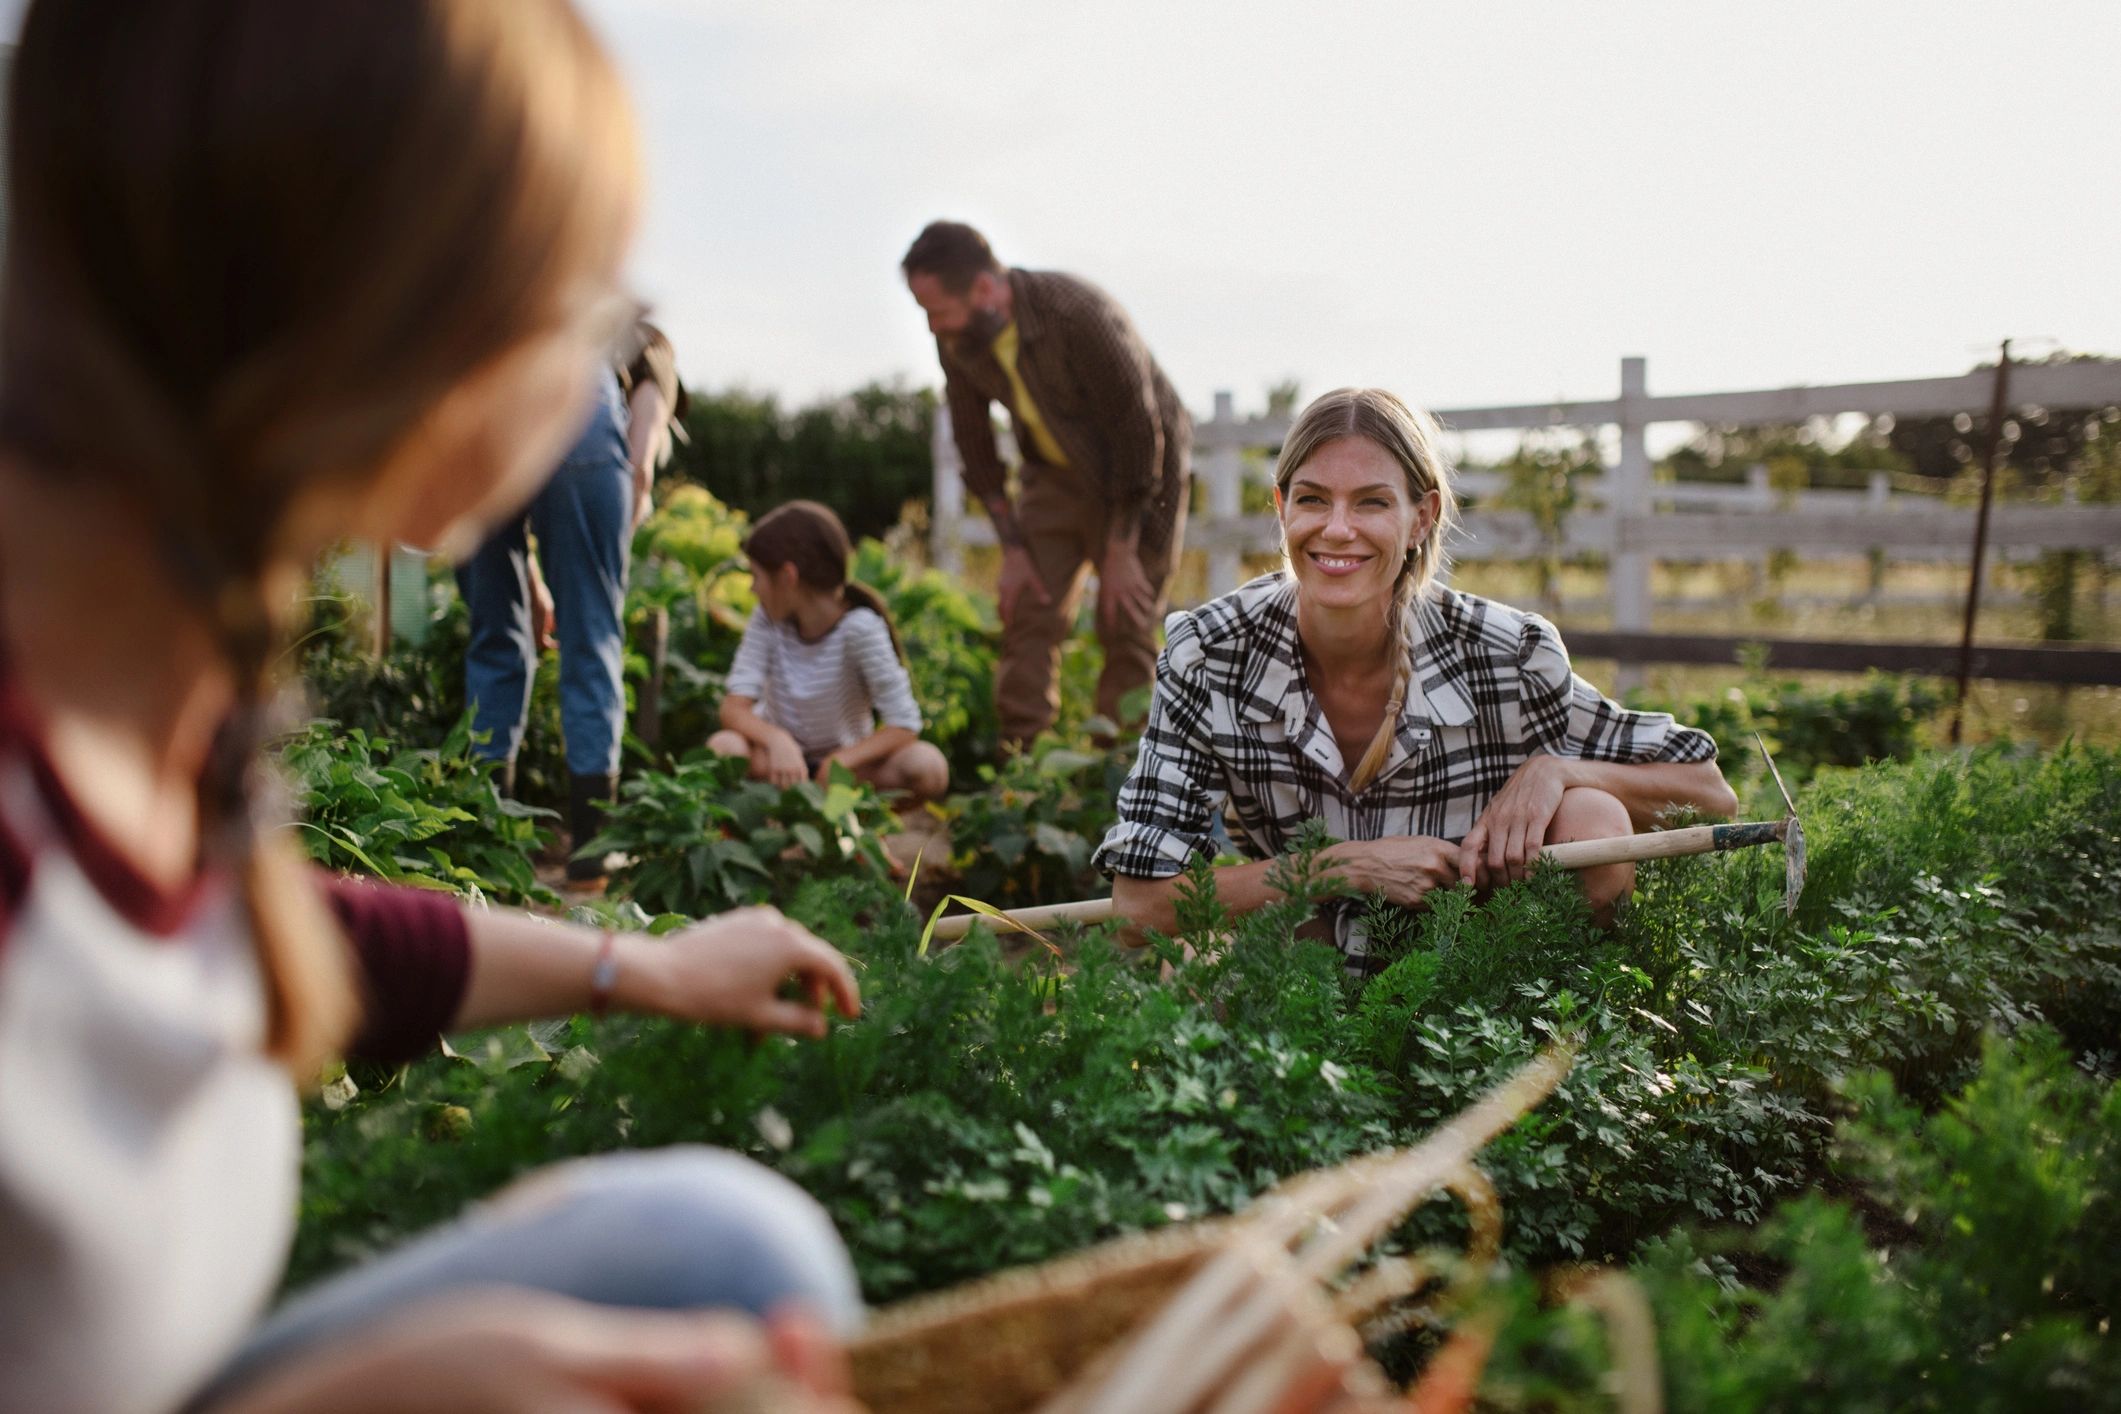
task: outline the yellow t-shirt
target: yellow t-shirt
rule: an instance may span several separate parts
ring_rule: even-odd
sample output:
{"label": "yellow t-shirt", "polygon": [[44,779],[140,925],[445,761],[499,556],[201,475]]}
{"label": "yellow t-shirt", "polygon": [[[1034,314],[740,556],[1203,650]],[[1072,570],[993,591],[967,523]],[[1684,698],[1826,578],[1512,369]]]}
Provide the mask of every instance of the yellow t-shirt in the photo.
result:
{"label": "yellow t-shirt", "polygon": [[1014,411],[1029,433],[1042,460],[1051,465],[1064,467],[1069,464],[1066,455],[1046,425],[1018,370],[1019,332],[1013,318],[993,340],[992,351],[1007,377],[1014,392]]}

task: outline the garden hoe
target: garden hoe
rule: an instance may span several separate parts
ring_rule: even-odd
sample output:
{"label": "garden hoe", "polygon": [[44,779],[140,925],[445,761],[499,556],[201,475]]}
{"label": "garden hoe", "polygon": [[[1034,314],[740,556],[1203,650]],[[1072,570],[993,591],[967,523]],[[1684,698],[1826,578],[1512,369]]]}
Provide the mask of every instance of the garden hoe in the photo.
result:
{"label": "garden hoe", "polygon": [[[1698,826],[1547,845],[1538,857],[1569,871],[1619,863],[1730,851],[1780,841],[1785,848],[1785,911],[1794,915],[1806,876],[1805,840],[1795,805],[1765,745],[1755,736],[1787,811],[1782,820]],[[957,914],[935,920],[932,938],[947,941],[961,939],[974,923],[984,918],[1031,932],[1063,921],[1090,925],[1112,917],[1112,901],[1107,898],[1000,911]]]}

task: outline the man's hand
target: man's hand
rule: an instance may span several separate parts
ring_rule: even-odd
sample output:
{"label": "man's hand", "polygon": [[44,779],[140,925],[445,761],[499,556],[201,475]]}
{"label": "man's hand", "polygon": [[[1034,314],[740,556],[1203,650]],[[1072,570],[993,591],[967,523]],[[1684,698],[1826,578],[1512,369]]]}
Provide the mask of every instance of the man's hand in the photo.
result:
{"label": "man's hand", "polygon": [[1543,753],[1530,756],[1490,802],[1459,847],[1458,877],[1484,888],[1525,879],[1537,857],[1569,783],[1570,761]]}
{"label": "man's hand", "polygon": [[771,1390],[775,1408],[837,1414],[853,1410],[844,1354],[815,1321],[795,1311],[776,1312],[764,1323],[736,1313],[620,1309],[528,1289],[459,1290],[424,1300],[344,1338],[289,1357],[230,1399],[211,1405],[211,1414],[346,1414],[383,1409],[405,1414],[501,1414],[527,1410],[609,1411],[714,1407],[719,1399],[744,1399]]}
{"label": "man's hand", "polygon": [[763,777],[770,784],[784,788],[801,783],[809,777],[802,750],[791,734],[784,730],[776,730],[766,748],[767,757]]}
{"label": "man's hand", "polygon": [[1458,881],[1458,847],[1444,840],[1427,836],[1392,836],[1375,840],[1347,842],[1332,846],[1321,856],[1359,892],[1380,894],[1393,903],[1406,907],[1418,906],[1430,890],[1449,887]]}
{"label": "man's hand", "polygon": [[[836,949],[769,906],[739,908],[657,940],[626,938],[632,945],[621,961],[619,1001],[627,1010],[653,1013],[706,1024],[817,1037],[826,1031],[824,1009],[828,1001],[845,1017],[860,1013],[859,991],[848,963]],[[792,1000],[781,993],[792,982],[800,995]]]}
{"label": "man's hand", "polygon": [[1003,549],[998,588],[998,607],[1002,622],[1006,625],[1012,621],[1022,596],[1028,592],[1040,606],[1051,606],[1052,598],[1037,569],[1027,548],[1020,544],[1006,544]]}
{"label": "man's hand", "polygon": [[1122,623],[1143,623],[1151,617],[1155,606],[1156,590],[1149,580],[1141,561],[1137,544],[1130,540],[1114,539],[1108,543],[1099,567],[1098,622],[1101,631],[1109,633]]}

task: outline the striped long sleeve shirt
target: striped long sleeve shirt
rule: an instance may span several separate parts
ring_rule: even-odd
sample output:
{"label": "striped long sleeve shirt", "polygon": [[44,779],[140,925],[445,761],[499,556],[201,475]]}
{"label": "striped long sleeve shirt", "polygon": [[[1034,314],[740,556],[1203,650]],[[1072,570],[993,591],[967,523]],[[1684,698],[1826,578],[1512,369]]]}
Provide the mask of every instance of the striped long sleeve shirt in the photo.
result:
{"label": "striped long sleeve shirt", "polygon": [[753,699],[765,720],[790,731],[808,758],[819,757],[869,737],[880,723],[919,732],[922,721],[906,668],[895,652],[888,625],[869,608],[851,608],[818,642],[805,641],[793,626],[774,622],[755,608],[727,678],[727,694]]}

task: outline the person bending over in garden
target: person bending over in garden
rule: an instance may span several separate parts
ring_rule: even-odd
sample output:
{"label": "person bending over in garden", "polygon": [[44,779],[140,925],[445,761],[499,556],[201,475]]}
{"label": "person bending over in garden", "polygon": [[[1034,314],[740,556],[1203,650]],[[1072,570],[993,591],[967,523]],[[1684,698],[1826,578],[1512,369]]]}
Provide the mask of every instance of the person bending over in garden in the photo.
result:
{"label": "person bending over in garden", "polygon": [[[1542,845],[1644,829],[1674,805],[1727,815],[1737,804],[1717,767],[1715,741],[1665,714],[1624,710],[1574,673],[1558,633],[1545,619],[1435,582],[1455,504],[1433,420],[1380,389],[1340,389],[1316,399],[1295,421],[1277,462],[1275,494],[1288,567],[1170,620],[1142,747],[1094,861],[1114,879],[1115,909],[1136,928],[1173,929],[1178,877],[1210,842],[1218,810],[1249,862],[1216,871],[1223,904],[1244,912],[1273,900],[1269,865],[1305,821],[1320,817],[1337,841],[1320,858],[1353,891],[1416,907],[1429,891],[1465,880],[1484,888],[1524,878]],[[1633,888],[1632,864],[1584,871],[1581,884],[1600,915]],[[1355,968],[1367,966],[1354,907],[1334,907],[1334,939]]]}
{"label": "person bending over in garden", "polygon": [[[936,221],[923,230],[903,257],[902,271],[936,338],[950,415],[967,487],[986,507],[1003,549],[998,598],[1003,633],[996,669],[996,702],[1004,745],[1024,746],[1055,721],[1059,703],[1058,666],[1090,570],[1099,580],[1096,626],[1105,661],[1094,698],[1097,712],[1117,724],[1127,694],[1149,682],[1156,658],[1155,629],[1181,543],[1190,482],[1191,419],[1125,311],[1104,291],[1072,275],[1011,269],[1001,264],[980,232],[960,223]],[[989,415],[994,402],[1009,411],[1021,460],[1020,494],[1012,506]]]}
{"label": "person bending over in garden", "polygon": [[847,577],[851,543],[836,513],[816,502],[794,500],[761,517],[743,544],[757,601],[732,665],[719,715],[723,728],[708,740],[709,749],[722,756],[748,756],[751,776],[783,787],[808,778],[824,784],[835,763],[880,789],[903,792],[914,801],[934,800],[948,790],[948,766],[939,749],[919,737],[921,719],[901,647],[884,601],[873,589]]}
{"label": "person bending over in garden", "polygon": [[336,881],[306,864],[262,774],[287,626],[317,555],[344,536],[460,545],[524,503],[582,421],[593,367],[631,306],[614,293],[638,198],[633,120],[615,71],[567,0],[227,0],[214,4],[35,0],[12,60],[7,248],[0,283],[0,1376],[0,1408],[51,1414],[276,1411],[685,1408],[777,1368],[839,1407],[831,1337],[859,1315],[851,1264],[821,1210],[789,1183],[732,1154],[683,1147],[563,1165],[469,1219],[321,1287],[254,1329],[288,1254],[302,1163],[299,1093],[349,1038],[361,1054],[396,1060],[430,1047],[440,1030],[614,1006],[760,1031],[823,1032],[823,1006],[859,1007],[845,959],[769,909],[738,910],[657,942],[462,905],[447,895]]}
{"label": "person bending over in garden", "polygon": [[[529,504],[501,522],[458,568],[458,584],[470,614],[465,687],[482,756],[502,763],[503,790],[512,791],[516,758],[525,731],[539,652],[557,637],[561,725],[568,768],[568,827],[576,849],[602,830],[606,807],[615,795],[624,725],[623,614],[632,534],[651,509],[653,473],[669,452],[669,430],[685,402],[668,338],[644,319],[622,334],[611,367],[598,372],[597,394],[573,443]],[[600,886],[607,873],[603,858],[578,853],[567,865],[567,878],[575,885]]]}

